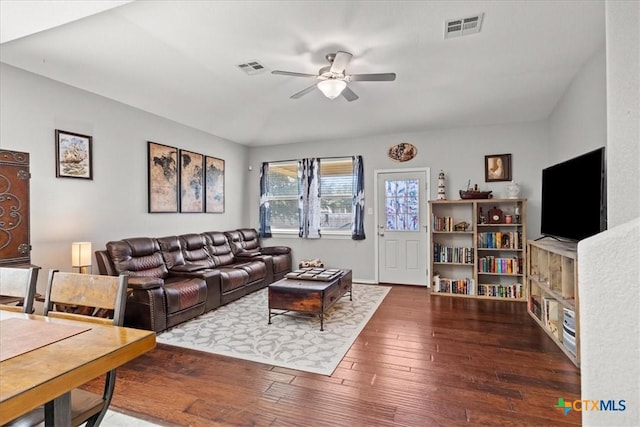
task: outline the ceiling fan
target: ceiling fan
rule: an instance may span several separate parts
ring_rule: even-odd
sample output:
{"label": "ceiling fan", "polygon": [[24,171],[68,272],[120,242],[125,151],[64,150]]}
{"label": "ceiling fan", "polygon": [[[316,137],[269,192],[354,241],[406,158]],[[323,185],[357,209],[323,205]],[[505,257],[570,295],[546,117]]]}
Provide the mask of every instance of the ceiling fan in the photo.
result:
{"label": "ceiling fan", "polygon": [[348,82],[355,81],[394,81],[396,77],[396,73],[364,74],[346,74],[346,68],[352,57],[352,54],[342,51],[335,53],[330,53],[325,56],[330,65],[320,68],[318,74],[309,74],[294,72],[275,70],[271,72],[274,74],[310,78],[320,81],[292,95],[290,98],[297,99],[303,96],[317,88],[329,99],[334,99],[341,95],[349,102],[357,100],[359,98],[347,85]]}

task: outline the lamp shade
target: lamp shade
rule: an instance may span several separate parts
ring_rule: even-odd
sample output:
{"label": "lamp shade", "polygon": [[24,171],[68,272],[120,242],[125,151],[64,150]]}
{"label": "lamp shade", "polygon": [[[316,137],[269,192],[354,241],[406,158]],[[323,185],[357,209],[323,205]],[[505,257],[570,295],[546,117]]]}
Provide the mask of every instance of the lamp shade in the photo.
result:
{"label": "lamp shade", "polygon": [[340,95],[347,85],[344,80],[329,79],[321,81],[317,85],[318,89],[320,89],[325,96],[330,99],[334,99]]}
{"label": "lamp shade", "polygon": [[72,242],[72,267],[87,267],[92,265],[92,247],[91,242]]}

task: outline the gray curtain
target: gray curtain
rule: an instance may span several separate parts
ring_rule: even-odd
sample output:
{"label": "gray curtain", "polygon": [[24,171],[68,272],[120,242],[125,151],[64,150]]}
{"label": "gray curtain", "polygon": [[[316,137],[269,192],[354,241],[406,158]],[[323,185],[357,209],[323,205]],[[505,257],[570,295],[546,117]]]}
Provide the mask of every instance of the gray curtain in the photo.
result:
{"label": "gray curtain", "polygon": [[364,174],[363,161],[362,156],[352,156],[353,166],[353,203],[352,240],[365,240],[364,223]]}
{"label": "gray curtain", "polygon": [[320,159],[314,158],[298,160],[298,187],[299,201],[298,205],[299,217],[299,237],[313,239],[321,237],[320,232],[320,179],[319,175],[320,165]]}
{"label": "gray curtain", "polygon": [[259,221],[259,236],[265,238],[272,237],[271,231],[270,218],[269,195],[269,164],[266,162],[262,164],[260,172],[260,198]]}

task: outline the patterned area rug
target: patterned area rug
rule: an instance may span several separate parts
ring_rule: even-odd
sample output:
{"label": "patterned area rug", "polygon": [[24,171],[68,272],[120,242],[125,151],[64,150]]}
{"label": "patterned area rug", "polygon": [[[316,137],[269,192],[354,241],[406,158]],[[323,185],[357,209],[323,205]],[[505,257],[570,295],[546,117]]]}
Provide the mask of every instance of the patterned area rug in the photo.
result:
{"label": "patterned area rug", "polygon": [[331,375],[355,340],[379,306],[391,288],[387,286],[369,285],[353,283],[353,302],[346,295],[330,308],[324,319],[324,331],[320,331],[320,318],[300,314],[272,316],[272,324],[268,326],[268,289],[263,289],[166,331],[157,336],[157,342],[304,371],[326,375]]}

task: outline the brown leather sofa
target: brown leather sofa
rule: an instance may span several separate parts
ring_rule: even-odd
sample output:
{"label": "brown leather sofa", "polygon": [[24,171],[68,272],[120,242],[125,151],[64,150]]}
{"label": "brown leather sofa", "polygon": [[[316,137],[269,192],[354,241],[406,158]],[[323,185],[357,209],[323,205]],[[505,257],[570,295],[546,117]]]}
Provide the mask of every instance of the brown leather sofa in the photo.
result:
{"label": "brown leather sofa", "polygon": [[125,316],[125,325],[160,332],[265,287],[291,270],[291,253],[288,247],[260,247],[256,230],[242,229],[225,232],[206,232],[156,238],[142,237],[131,238],[108,242],[105,249],[95,252],[100,273],[109,275],[128,274],[130,292],[127,302]]}

